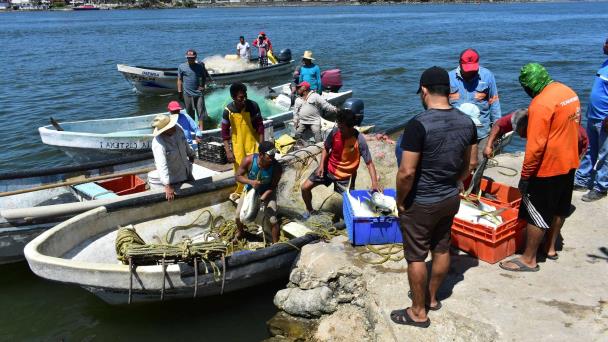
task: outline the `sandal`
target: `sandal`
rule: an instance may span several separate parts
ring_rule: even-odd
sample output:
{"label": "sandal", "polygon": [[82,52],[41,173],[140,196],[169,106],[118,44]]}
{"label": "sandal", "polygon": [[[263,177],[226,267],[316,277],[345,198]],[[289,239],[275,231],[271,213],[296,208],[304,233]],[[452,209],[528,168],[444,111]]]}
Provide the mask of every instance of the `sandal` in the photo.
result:
{"label": "sandal", "polygon": [[523,262],[516,258],[514,258],[508,261],[506,261],[514,264],[519,267],[517,268],[510,268],[505,266],[503,262],[499,262],[499,267],[505,270],[515,272],[538,272],[540,268],[538,264],[536,267],[532,268],[524,264]]}
{"label": "sandal", "polygon": [[[437,311],[441,309],[442,307],[442,303],[438,300],[437,299],[437,304],[434,306],[430,306],[429,304],[425,304],[425,307],[430,311]],[[408,293],[408,298],[412,300],[413,298],[412,299],[413,294],[411,290],[409,290]]]}
{"label": "sandal", "polygon": [[407,312],[407,308],[405,309],[395,310],[391,312],[390,316],[392,321],[395,323],[405,325],[410,325],[415,327],[426,328],[430,327],[430,319],[427,318],[427,320],[423,322],[419,322],[415,321],[411,318]]}
{"label": "sandal", "polygon": [[557,253],[554,255],[548,255],[547,253],[546,258],[552,260],[557,260],[559,259],[559,255]]}

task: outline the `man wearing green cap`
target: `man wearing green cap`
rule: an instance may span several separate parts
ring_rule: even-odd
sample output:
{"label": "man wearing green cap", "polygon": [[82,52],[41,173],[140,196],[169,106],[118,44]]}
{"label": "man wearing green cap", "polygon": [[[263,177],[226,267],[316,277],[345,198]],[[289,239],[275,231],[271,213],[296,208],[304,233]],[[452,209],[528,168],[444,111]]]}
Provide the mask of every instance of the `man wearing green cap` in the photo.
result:
{"label": "man wearing green cap", "polygon": [[533,98],[529,106],[526,149],[519,185],[522,199],[519,216],[527,221],[527,238],[525,250],[522,256],[500,263],[500,267],[509,271],[519,271],[534,272],[539,270],[536,258],[538,249],[547,231],[546,249],[548,259],[558,259],[554,247],[559,231],[570,211],[575,171],[579,165],[578,142],[578,128],[580,120],[580,104],[577,94],[566,85],[553,81],[544,67],[536,63],[529,63],[522,68],[519,79],[521,85],[527,94]]}

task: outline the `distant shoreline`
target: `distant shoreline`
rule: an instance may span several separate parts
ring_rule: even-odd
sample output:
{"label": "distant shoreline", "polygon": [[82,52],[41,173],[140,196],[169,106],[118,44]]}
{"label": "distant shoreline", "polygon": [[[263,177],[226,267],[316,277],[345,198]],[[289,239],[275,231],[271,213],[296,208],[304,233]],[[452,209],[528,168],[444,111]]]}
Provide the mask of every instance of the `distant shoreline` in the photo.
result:
{"label": "distant shoreline", "polygon": [[[539,3],[562,2],[573,2],[571,1],[537,0],[486,0],[482,1],[460,0],[451,1],[433,0],[423,1],[425,0],[387,1],[381,0],[377,1],[373,0],[352,1],[348,0],[320,1],[275,1],[253,2],[235,2],[210,0],[205,2],[194,2],[190,0],[179,1],[174,4],[169,4],[154,0],[150,1],[144,0],[142,3],[134,4],[107,3],[103,4],[95,4],[97,10],[114,10],[137,9],[174,9],[197,8],[245,8],[268,7],[310,7],[342,5],[353,6],[371,6],[394,5],[415,5],[438,4],[493,4],[516,3]],[[31,7],[20,9],[8,8],[10,9],[0,9],[0,13],[17,11],[19,12],[42,11],[74,11],[74,6],[51,7],[47,8],[38,6],[33,8]]]}

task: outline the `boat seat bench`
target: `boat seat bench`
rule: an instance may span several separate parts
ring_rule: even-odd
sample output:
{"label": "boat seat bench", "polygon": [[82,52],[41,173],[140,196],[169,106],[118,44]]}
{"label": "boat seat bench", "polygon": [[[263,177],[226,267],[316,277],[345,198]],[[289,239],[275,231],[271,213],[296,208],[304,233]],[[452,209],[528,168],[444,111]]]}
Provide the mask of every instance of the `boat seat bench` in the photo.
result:
{"label": "boat seat bench", "polygon": [[110,190],[106,189],[94,182],[86,183],[80,184],[73,186],[73,189],[81,195],[88,199],[92,200],[97,199],[107,199],[120,197],[117,194]]}

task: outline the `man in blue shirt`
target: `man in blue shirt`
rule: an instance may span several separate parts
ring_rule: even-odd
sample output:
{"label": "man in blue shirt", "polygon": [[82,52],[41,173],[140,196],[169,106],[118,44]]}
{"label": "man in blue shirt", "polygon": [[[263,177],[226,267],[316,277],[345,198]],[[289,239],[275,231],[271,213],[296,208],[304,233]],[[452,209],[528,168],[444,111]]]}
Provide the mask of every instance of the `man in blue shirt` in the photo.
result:
{"label": "man in blue shirt", "polygon": [[322,88],[320,68],[311,61],[315,61],[314,60],[312,51],[305,51],[302,60],[302,65],[299,69],[299,79],[298,84],[299,84],[305,81],[310,84],[310,90],[319,94],[323,93],[322,92]]}
{"label": "man in blue shirt", "polygon": [[450,92],[449,101],[452,106],[458,107],[464,103],[472,103],[479,107],[479,118],[471,118],[476,124],[477,128],[478,144],[473,149],[471,161],[471,169],[475,169],[479,161],[483,157],[482,153],[487,142],[491,126],[501,117],[501,111],[497,87],[494,75],[491,71],[483,67],[479,66],[479,55],[476,50],[470,48],[463,51],[460,55],[459,67],[453,70],[449,73],[450,81]]}
{"label": "man in blue shirt", "polygon": [[188,115],[181,113],[182,109],[178,101],[171,101],[168,105],[169,115],[175,114],[179,115],[178,117],[177,124],[180,126],[189,145],[192,145],[193,141],[192,137],[192,133],[195,133],[196,141],[200,142],[202,138],[202,131],[199,130],[195,121]]}
{"label": "man in blue shirt", "polygon": [[[575,190],[584,191],[591,189],[588,193],[582,196],[582,200],[588,202],[598,200],[606,196],[608,191],[608,82],[608,58],[597,72],[591,92],[590,99],[587,111],[587,132],[589,140],[589,147],[579,166],[575,176]],[[603,49],[604,54],[608,55],[608,39],[606,39]]]}
{"label": "man in blue shirt", "polygon": [[203,63],[197,63],[196,59],[197,55],[195,50],[190,49],[186,53],[187,62],[179,65],[177,73],[177,87],[179,99],[183,99],[188,114],[195,120],[195,109],[198,116],[198,125],[200,130],[203,131],[203,119],[208,115],[205,107],[204,96],[203,92],[205,88],[206,79],[210,77]]}

